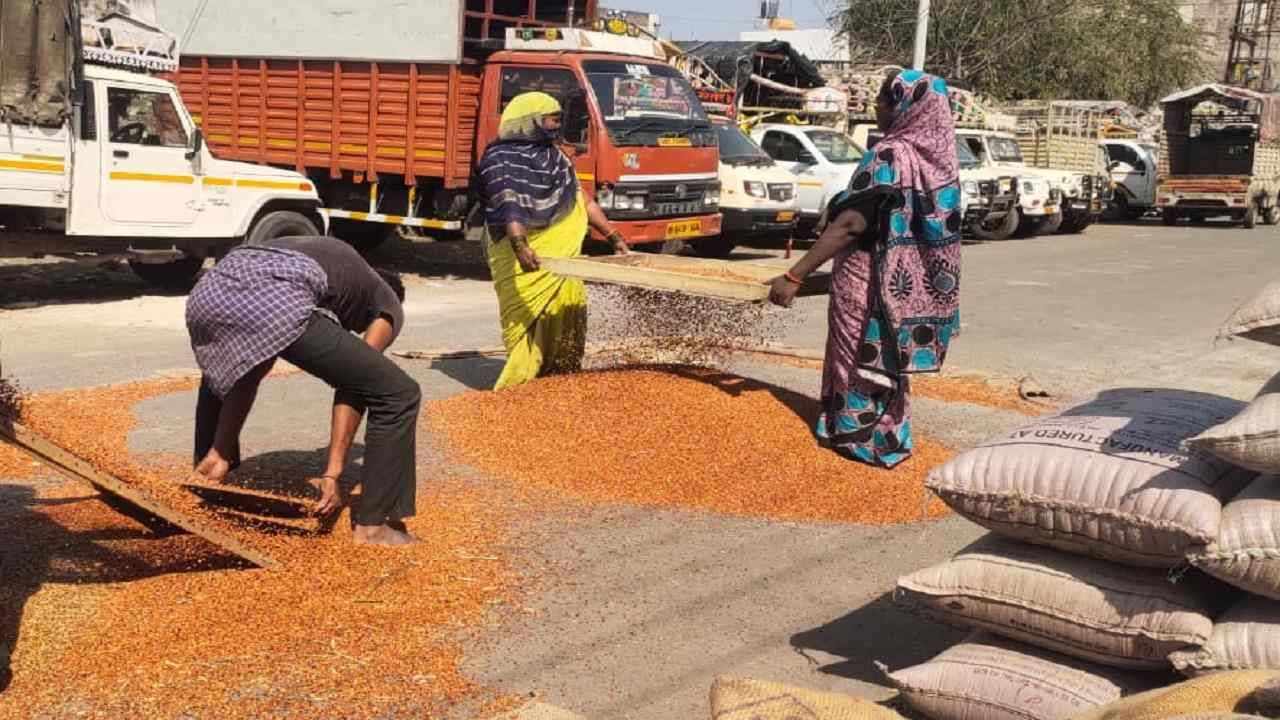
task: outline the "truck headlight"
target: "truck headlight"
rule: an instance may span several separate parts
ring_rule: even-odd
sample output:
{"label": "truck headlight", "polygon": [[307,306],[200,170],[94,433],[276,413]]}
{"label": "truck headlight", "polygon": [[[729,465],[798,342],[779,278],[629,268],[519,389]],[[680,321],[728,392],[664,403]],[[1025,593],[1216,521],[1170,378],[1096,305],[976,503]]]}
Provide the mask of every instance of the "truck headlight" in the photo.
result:
{"label": "truck headlight", "polygon": [[611,186],[601,186],[597,188],[596,201],[601,208],[606,210],[614,208],[614,197]]}
{"label": "truck headlight", "polygon": [[1029,194],[1035,193],[1036,189],[1035,184],[1031,181],[1025,179],[1022,183],[1022,191]]}
{"label": "truck headlight", "polygon": [[970,195],[979,195],[979,188],[977,183],[973,181],[967,181],[963,183],[962,188],[964,193]]}
{"label": "truck headlight", "polygon": [[998,183],[998,189],[1001,194],[1008,194],[1013,192],[1015,188],[1015,180],[1011,178],[1001,178]]}
{"label": "truck headlight", "polygon": [[720,187],[718,184],[707,188],[704,194],[704,205],[709,206],[718,206],[720,202]]}
{"label": "truck headlight", "polygon": [[743,188],[747,195],[762,199],[767,198],[767,191],[765,183],[757,181],[743,181]]}

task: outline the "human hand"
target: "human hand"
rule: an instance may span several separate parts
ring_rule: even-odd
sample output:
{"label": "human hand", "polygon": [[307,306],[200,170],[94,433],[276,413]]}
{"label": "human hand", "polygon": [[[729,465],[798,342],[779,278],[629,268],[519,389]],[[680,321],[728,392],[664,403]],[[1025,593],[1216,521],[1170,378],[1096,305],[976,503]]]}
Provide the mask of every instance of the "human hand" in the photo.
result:
{"label": "human hand", "polygon": [[327,475],[321,478],[311,479],[311,483],[317,486],[321,493],[321,497],[312,508],[312,514],[318,517],[325,517],[337,510],[341,505],[341,494],[337,476]]}
{"label": "human hand", "polygon": [[515,257],[521,268],[526,272],[532,272],[540,269],[540,260],[535,252],[524,239],[512,239]]}
{"label": "human hand", "polygon": [[626,255],[630,253],[629,247],[624,236],[620,232],[615,230],[608,235],[606,239],[610,242],[615,255]]}
{"label": "human hand", "polygon": [[799,284],[792,281],[784,275],[780,275],[768,283],[770,287],[769,301],[782,307],[791,307],[800,288]]}

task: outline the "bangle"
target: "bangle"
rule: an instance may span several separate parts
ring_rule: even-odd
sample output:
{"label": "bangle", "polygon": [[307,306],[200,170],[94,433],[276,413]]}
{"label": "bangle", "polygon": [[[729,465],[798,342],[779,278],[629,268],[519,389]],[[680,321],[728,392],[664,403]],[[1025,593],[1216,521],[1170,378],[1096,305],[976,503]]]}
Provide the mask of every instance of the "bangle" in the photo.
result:
{"label": "bangle", "polygon": [[794,284],[801,285],[803,284],[803,280],[797,277],[789,270],[783,273],[783,277]]}
{"label": "bangle", "polygon": [[506,238],[511,244],[513,248],[515,248],[523,244],[527,244],[527,236],[523,235],[511,235]]}
{"label": "bangle", "polygon": [[605,238],[614,245],[626,243],[626,239],[619,230],[612,230]]}

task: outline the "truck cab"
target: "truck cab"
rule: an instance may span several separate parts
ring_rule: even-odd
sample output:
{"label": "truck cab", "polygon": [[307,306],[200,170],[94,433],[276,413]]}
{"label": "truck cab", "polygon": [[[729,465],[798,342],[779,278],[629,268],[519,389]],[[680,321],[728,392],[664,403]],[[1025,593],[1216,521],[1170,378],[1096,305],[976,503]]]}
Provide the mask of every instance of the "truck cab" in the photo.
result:
{"label": "truck cab", "polygon": [[759,125],[752,130],[751,137],[779,166],[790,174],[796,186],[799,221],[798,233],[805,234],[813,231],[831,198],[847,188],[865,150],[846,134],[827,127],[820,126],[769,123]]}
{"label": "truck cab", "polygon": [[720,257],[728,255],[739,238],[759,238],[769,240],[790,239],[797,222],[796,185],[791,175],[784,170],[735,124],[726,119],[717,118],[713,121],[719,140],[721,194],[721,210],[723,217],[723,234],[719,243],[706,243],[701,247],[694,247],[703,255]]}
{"label": "truck cab", "polygon": [[509,31],[507,49],[488,56],[484,68],[477,156],[497,137],[499,120],[505,105],[522,92],[541,91],[556,97],[565,109],[564,138],[583,186],[632,245],[651,245],[718,237],[721,233],[719,162],[716,133],[686,77],[655,55],[637,53],[654,44],[643,39],[566,29],[527,37]]}
{"label": "truck cab", "polygon": [[[44,72],[58,75],[61,86],[75,91],[42,100],[40,122],[9,125],[0,142],[0,256],[34,256],[85,252],[126,257],[139,276],[153,283],[182,286],[194,277],[206,257],[219,256],[238,242],[256,242],[282,235],[323,233],[326,225],[313,184],[297,172],[247,163],[220,161],[210,153],[201,130],[185,108],[174,84],[145,73],[88,63],[68,62],[65,67],[41,67]],[[103,48],[86,46],[85,55]],[[51,42],[65,42],[67,38],[55,36]],[[111,58],[127,54],[116,50]]]}
{"label": "truck cab", "polygon": [[1111,204],[1111,214],[1118,220],[1135,220],[1155,208],[1158,184],[1159,146],[1134,140],[1103,140],[1101,146],[1106,154],[1108,174],[1115,187],[1114,197]]}

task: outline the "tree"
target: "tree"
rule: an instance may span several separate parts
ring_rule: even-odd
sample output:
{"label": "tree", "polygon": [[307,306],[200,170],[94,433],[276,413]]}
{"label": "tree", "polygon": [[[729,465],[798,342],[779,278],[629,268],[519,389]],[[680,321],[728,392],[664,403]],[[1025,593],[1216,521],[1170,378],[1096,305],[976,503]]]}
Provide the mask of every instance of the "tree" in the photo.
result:
{"label": "tree", "polygon": [[[1208,74],[1199,54],[1201,35],[1181,18],[1175,0],[932,0],[926,69],[985,94],[1010,100],[1054,98],[1124,100],[1144,108],[1166,93],[1204,79]],[[832,20],[854,48],[854,62],[910,63],[912,53],[917,0],[850,0],[850,6]]]}

